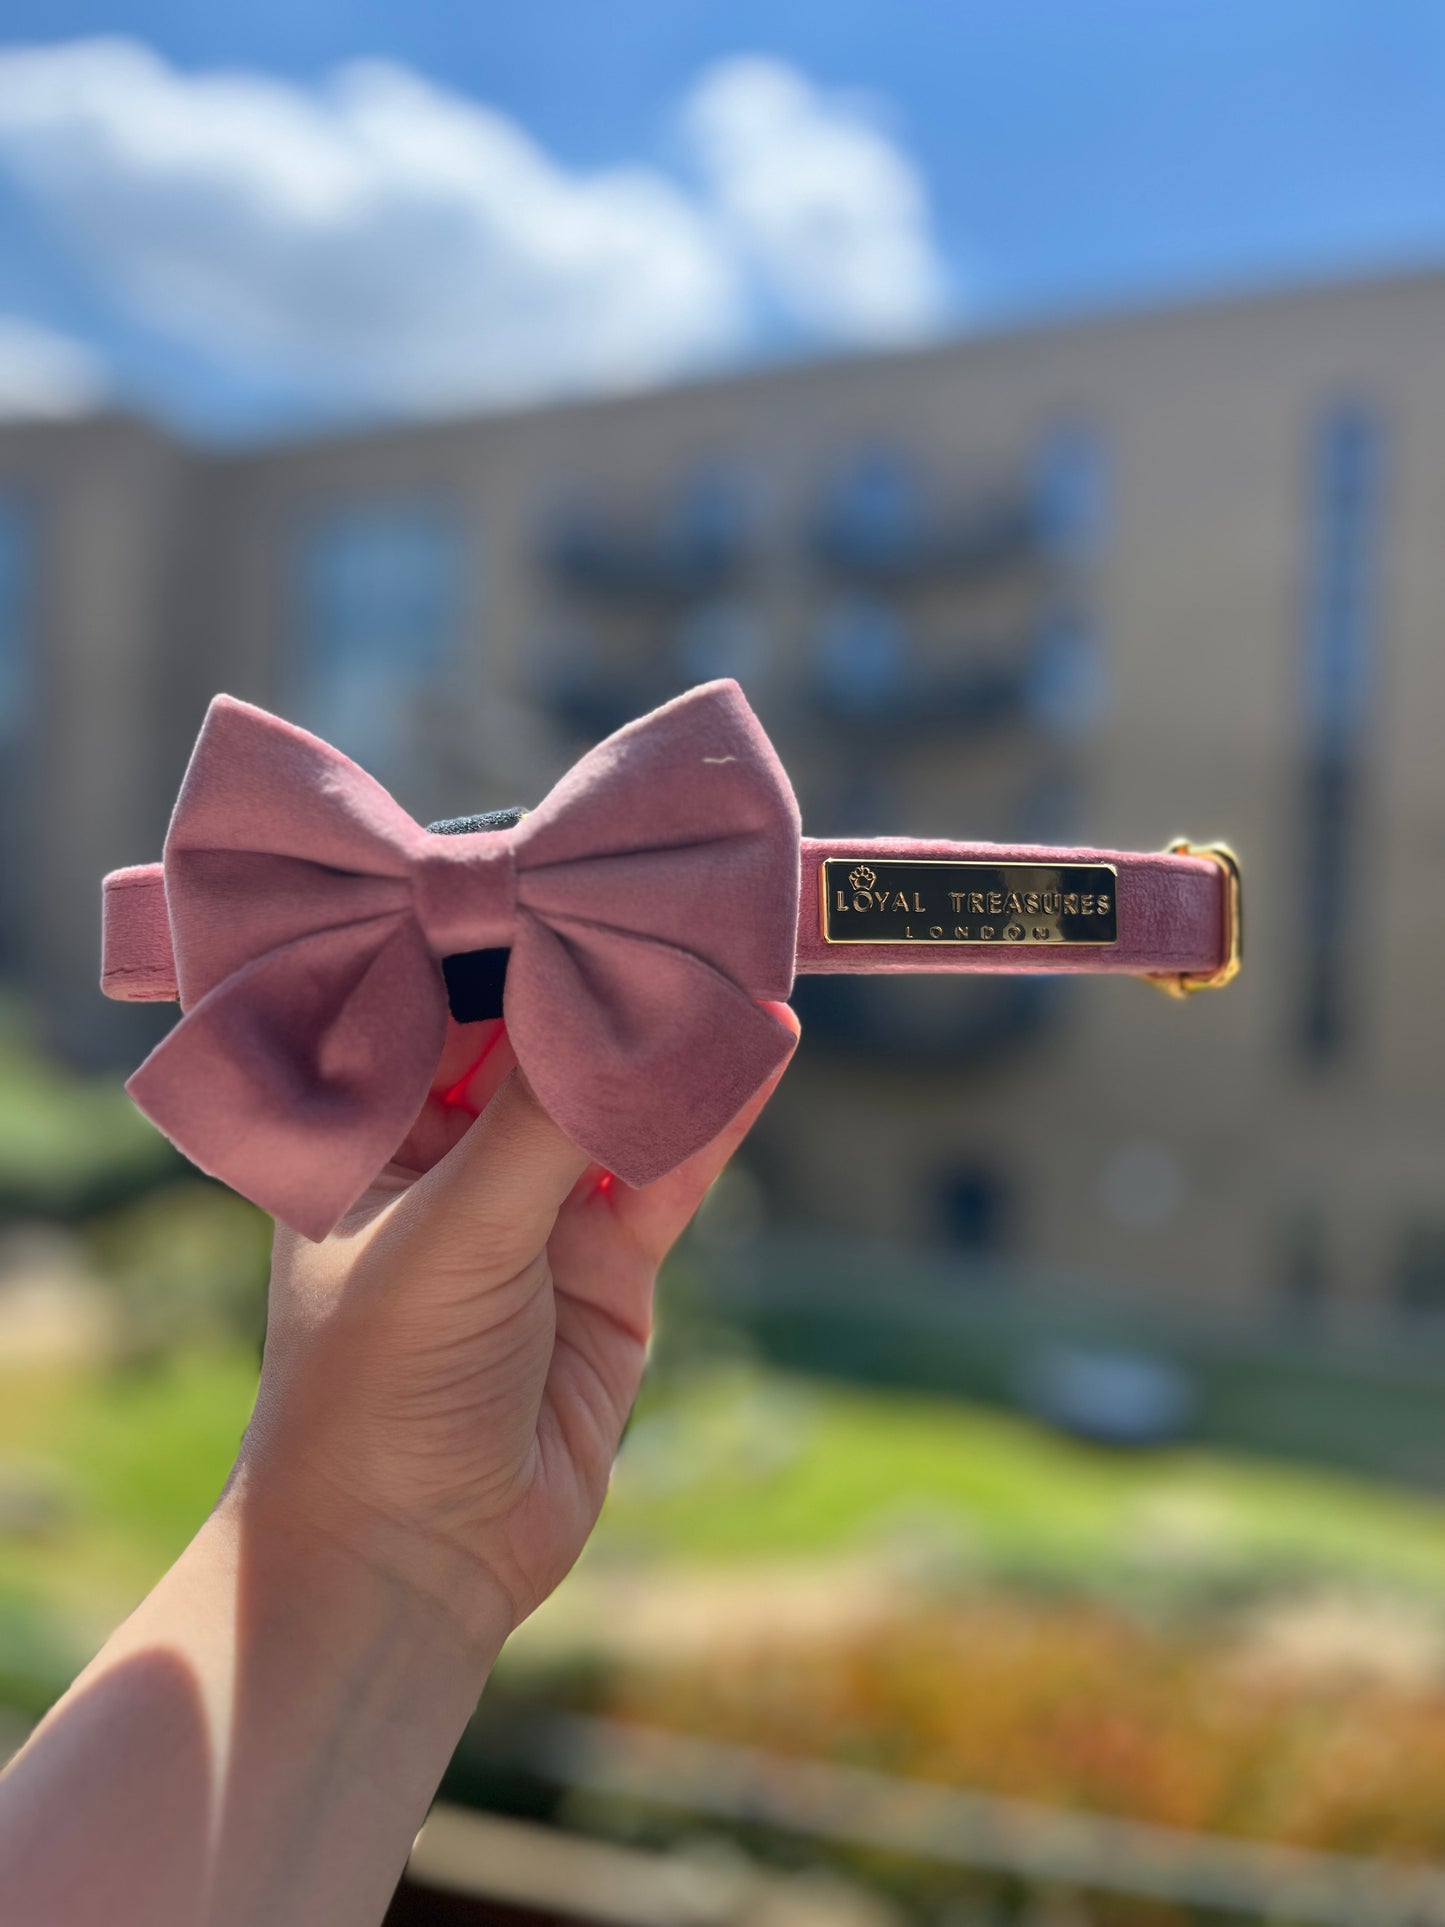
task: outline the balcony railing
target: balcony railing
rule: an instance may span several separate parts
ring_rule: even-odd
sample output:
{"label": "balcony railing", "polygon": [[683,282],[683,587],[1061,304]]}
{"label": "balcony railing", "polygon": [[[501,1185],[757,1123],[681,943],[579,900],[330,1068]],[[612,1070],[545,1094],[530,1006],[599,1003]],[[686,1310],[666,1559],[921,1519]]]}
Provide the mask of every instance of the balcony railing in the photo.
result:
{"label": "balcony railing", "polygon": [[1028,654],[1017,654],[936,670],[904,668],[892,677],[850,679],[825,668],[816,675],[809,692],[808,704],[815,718],[841,728],[898,731],[919,734],[962,733],[1008,726],[1028,719],[1034,671]]}
{"label": "balcony railing", "polygon": [[[872,739],[906,737],[912,740],[974,734],[1030,726],[1040,713],[1041,657],[1037,639],[996,645],[987,656],[971,650],[960,663],[924,669],[907,662],[890,669],[871,662],[855,670],[846,663],[820,664],[794,692],[792,713],[802,722],[852,735],[865,730]],[[565,727],[581,735],[601,736],[682,690],[696,677],[672,654],[662,649],[646,667],[613,668],[591,655],[560,664],[534,682],[535,700]]]}
{"label": "balcony railing", "polygon": [[681,672],[643,674],[633,671],[606,673],[600,669],[579,666],[559,669],[535,684],[535,697],[540,706],[568,733],[596,741],[682,691],[688,680]]}
{"label": "balcony railing", "polygon": [[755,528],[745,504],[720,496],[707,495],[681,501],[675,508],[629,523],[586,508],[560,517],[544,535],[541,547],[543,567],[554,581],[578,594],[615,599],[679,599],[715,594],[741,580],[753,559]]}
{"label": "balcony railing", "polygon": [[842,510],[824,514],[814,530],[811,545],[815,561],[830,571],[860,581],[897,583],[911,578],[981,575],[1033,561],[1043,552],[1037,507],[1030,498],[1010,496],[986,502],[953,521],[874,519]]}

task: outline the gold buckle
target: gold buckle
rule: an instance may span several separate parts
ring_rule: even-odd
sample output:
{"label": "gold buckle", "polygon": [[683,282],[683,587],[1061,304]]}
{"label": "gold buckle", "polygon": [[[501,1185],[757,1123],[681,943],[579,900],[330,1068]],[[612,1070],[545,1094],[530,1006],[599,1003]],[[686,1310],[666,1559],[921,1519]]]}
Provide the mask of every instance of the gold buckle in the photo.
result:
{"label": "gold buckle", "polygon": [[1184,999],[1199,991],[1224,987],[1238,975],[1242,960],[1242,910],[1240,865],[1236,854],[1225,844],[1198,846],[1179,838],[1167,846],[1167,853],[1208,858],[1220,867],[1227,881],[1225,904],[1226,940],[1224,961],[1214,970],[1206,973],[1183,972],[1149,976],[1145,978],[1175,999]]}

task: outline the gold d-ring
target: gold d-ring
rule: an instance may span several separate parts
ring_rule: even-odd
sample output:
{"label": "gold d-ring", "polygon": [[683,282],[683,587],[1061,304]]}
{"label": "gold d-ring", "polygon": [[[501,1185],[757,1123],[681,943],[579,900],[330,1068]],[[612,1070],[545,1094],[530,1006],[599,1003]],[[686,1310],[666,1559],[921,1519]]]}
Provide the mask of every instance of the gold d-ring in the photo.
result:
{"label": "gold d-ring", "polygon": [[1226,879],[1225,908],[1226,940],[1224,959],[1215,970],[1204,973],[1181,972],[1164,975],[1151,975],[1147,979],[1171,997],[1183,999],[1203,990],[1224,987],[1238,975],[1242,960],[1242,904],[1240,863],[1234,851],[1225,844],[1198,846],[1178,838],[1167,847],[1167,853],[1207,858],[1218,864]]}

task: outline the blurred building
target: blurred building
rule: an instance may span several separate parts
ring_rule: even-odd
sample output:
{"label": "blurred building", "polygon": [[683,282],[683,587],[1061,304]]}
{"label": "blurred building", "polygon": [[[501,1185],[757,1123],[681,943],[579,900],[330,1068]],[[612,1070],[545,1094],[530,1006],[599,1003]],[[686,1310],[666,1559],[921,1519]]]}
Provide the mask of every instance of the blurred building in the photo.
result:
{"label": "blurred building", "polygon": [[0,944],[5,970],[39,998],[59,1043],[90,1059],[133,1057],[158,1021],[96,995],[97,883],[105,867],[158,855],[169,805],[208,695],[223,687],[314,727],[374,770],[419,819],[536,798],[583,746],[661,698],[716,673],[740,678],[794,776],[812,834],[903,833],[1160,847],[1175,833],[1232,841],[1247,862],[1248,963],[1237,987],[1181,1006],[1130,980],[803,980],[807,1043],[756,1144],[757,1178],[781,1217],[895,1247],[933,1241],[1074,1277],[1301,1315],[1419,1317],[1445,1306],[1445,1030],[1432,985],[1445,945],[1445,648],[1445,276],[1419,276],[988,336],[916,352],[795,366],[643,395],[224,454],[180,448],[151,427],[116,418],[0,427]]}

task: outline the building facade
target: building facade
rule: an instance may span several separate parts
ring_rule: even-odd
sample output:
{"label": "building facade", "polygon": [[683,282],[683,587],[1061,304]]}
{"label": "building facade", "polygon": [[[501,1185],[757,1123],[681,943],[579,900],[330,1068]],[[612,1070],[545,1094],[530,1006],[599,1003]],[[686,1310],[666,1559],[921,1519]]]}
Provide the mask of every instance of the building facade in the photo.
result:
{"label": "building facade", "polygon": [[1445,953],[1445,648],[1445,276],[1418,276],[1091,321],[893,355],[798,366],[644,395],[232,453],[200,453],[123,419],[0,427],[0,959],[64,1048],[93,1061],[132,1058],[157,1028],[156,1013],[105,1005],[94,990],[99,875],[154,854],[205,700],[223,687],[310,725],[370,767],[420,820],[536,798],[583,746],[694,680],[736,674],[780,749],[813,834],[890,833],[1159,848],[1175,834],[1234,843],[1247,867],[1248,965],[1233,989],[1180,1005],[1131,980],[804,980],[805,1044],[751,1152],[756,1180],[774,1218],[897,1249],[928,1243],[1146,1293],[1340,1322],[1423,1319],[1445,1304],[1445,1024],[1436,1008],[1435,961]]}

